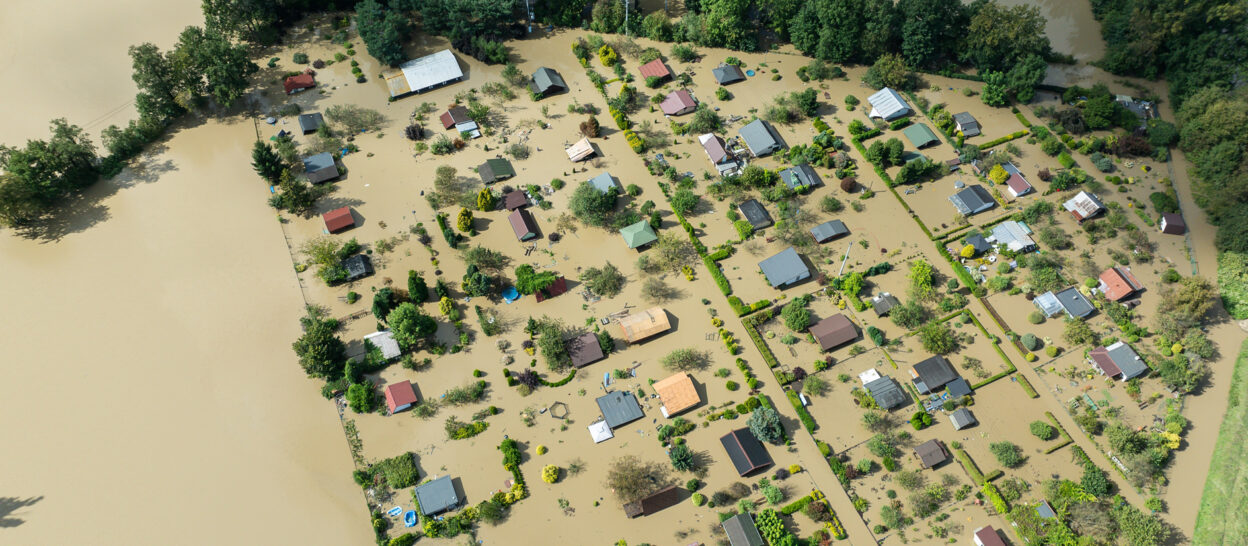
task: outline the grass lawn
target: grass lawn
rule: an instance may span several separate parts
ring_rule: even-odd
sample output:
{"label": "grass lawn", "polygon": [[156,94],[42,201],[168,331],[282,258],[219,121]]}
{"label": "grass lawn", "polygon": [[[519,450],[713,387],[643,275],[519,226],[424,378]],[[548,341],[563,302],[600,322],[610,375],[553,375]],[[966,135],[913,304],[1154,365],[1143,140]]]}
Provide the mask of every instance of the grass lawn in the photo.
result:
{"label": "grass lawn", "polygon": [[1248,503],[1248,468],[1239,456],[1248,448],[1248,341],[1244,341],[1237,359],[1230,389],[1227,413],[1222,425],[1202,499],[1193,542],[1197,544],[1248,544],[1248,512],[1242,508]]}

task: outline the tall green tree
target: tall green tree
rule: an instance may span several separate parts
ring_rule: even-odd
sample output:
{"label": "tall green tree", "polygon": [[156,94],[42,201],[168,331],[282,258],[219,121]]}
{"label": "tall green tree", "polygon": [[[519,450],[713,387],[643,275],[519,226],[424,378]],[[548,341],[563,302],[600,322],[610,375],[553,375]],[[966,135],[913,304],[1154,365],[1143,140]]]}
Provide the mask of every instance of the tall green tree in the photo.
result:
{"label": "tall green tree", "polygon": [[175,74],[181,74],[192,95],[207,94],[227,109],[240,97],[249,85],[248,77],[258,71],[259,67],[250,61],[250,56],[245,45],[231,43],[227,37],[218,32],[208,32],[201,28],[192,26],[184,30],[174,51]]}
{"label": "tall green tree", "polygon": [[909,65],[917,68],[936,67],[943,61],[950,61],[956,58],[955,52],[960,38],[964,32],[966,23],[965,10],[960,0],[899,0],[896,7],[901,13],[901,53]]}
{"label": "tall green tree", "polygon": [[406,349],[411,349],[415,347],[424,339],[435,334],[437,330],[437,324],[435,320],[421,311],[418,307],[409,302],[404,302],[390,312],[386,319],[386,323],[390,328],[397,342]]}
{"label": "tall green tree", "polygon": [[252,159],[252,165],[257,174],[270,183],[276,183],[280,181],[281,175],[288,167],[268,143],[258,139],[253,146]]}
{"label": "tall green tree", "polygon": [[51,121],[51,138],[47,140],[29,140],[22,149],[0,145],[0,186],[0,222],[10,227],[27,224],[45,216],[72,193],[88,186],[97,180],[98,176],[94,163],[97,157],[95,147],[80,127],[70,124],[63,118]]}
{"label": "tall green tree", "polygon": [[612,188],[605,192],[600,191],[588,182],[582,182],[574,191],[569,201],[569,208],[575,216],[590,226],[604,226],[608,224],[615,207],[618,192],[616,188]]}
{"label": "tall green tree", "polygon": [[160,51],[158,47],[149,42],[129,47],[133,70],[132,77],[139,90],[134,104],[141,117],[162,120],[168,120],[178,117],[186,111],[179,101],[179,96],[182,78],[175,70],[175,66],[169,55]]}
{"label": "tall green tree", "polygon": [[335,335],[339,325],[336,321],[325,317],[313,308],[309,307],[307,315],[301,319],[304,330],[303,335],[291,345],[299,358],[300,364],[309,376],[331,380],[341,377],[346,363],[346,345]]}
{"label": "tall green tree", "polygon": [[398,65],[406,59],[403,49],[403,38],[409,27],[408,20],[398,11],[384,6],[376,0],[365,0],[356,5],[357,23],[361,39],[365,42],[369,54],[383,63],[393,66]]}
{"label": "tall green tree", "polygon": [[516,0],[422,0],[418,3],[424,30],[449,37],[453,40],[467,39],[476,36],[504,35],[509,25],[523,18],[523,3]]}
{"label": "tall green tree", "polygon": [[205,20],[205,27],[208,31],[218,33],[231,39],[248,41],[265,45],[275,44],[279,37],[279,11],[286,2],[275,2],[271,0],[202,0],[202,10]]}
{"label": "tall green tree", "polygon": [[1001,72],[988,70],[983,72],[984,86],[981,92],[981,99],[983,103],[990,106],[999,107],[1004,106],[1008,103],[1006,75]]}
{"label": "tall green tree", "polygon": [[970,19],[961,53],[962,61],[969,62],[982,71],[987,70],[1006,71],[1030,55],[1045,55],[1051,47],[1045,33],[1045,20],[1036,6],[1024,5],[1009,7],[1002,6],[995,0],[988,0],[973,4],[974,14]]}
{"label": "tall green tree", "polygon": [[1036,86],[1042,83],[1047,72],[1048,66],[1047,62],[1038,54],[1032,54],[1025,57],[1006,72],[1006,80],[1007,92],[1013,96],[1018,102],[1027,103],[1034,97]]}
{"label": "tall green tree", "polygon": [[900,12],[891,0],[864,0],[862,17],[863,25],[861,33],[860,58],[863,63],[871,62],[888,52],[896,51],[899,47],[900,39]]}
{"label": "tall green tree", "polygon": [[862,39],[864,2],[860,0],[816,0],[804,3],[790,25],[791,40],[797,49],[808,55],[838,63],[844,63],[859,59]]}

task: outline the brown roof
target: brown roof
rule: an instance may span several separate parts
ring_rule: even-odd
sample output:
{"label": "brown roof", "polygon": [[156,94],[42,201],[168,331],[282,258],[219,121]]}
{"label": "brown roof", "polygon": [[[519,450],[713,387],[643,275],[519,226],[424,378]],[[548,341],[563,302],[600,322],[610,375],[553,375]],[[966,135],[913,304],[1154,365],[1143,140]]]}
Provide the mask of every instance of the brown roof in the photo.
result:
{"label": "brown roof", "polygon": [[534,221],[531,215],[525,208],[516,209],[509,215],[508,219],[518,240],[523,241],[533,238],[537,236],[537,229]]}
{"label": "brown roof", "polygon": [[305,72],[305,73],[286,78],[284,82],[284,89],[287,94],[289,94],[296,90],[315,87],[315,80],[313,75]]}
{"label": "brown roof", "polygon": [[644,515],[648,515],[677,504],[681,501],[682,494],[678,486],[672,485],[658,491],[638,501],[626,504],[623,507],[627,517],[632,518]]}
{"label": "brown roof", "polygon": [[1162,214],[1162,222],[1163,227],[1162,232],[1168,234],[1182,234],[1186,232],[1186,225],[1181,215],[1177,213],[1171,213],[1167,212]]}
{"label": "brown roof", "polygon": [[689,374],[681,372],[654,383],[653,387],[659,396],[669,418],[700,403],[701,399]]}
{"label": "brown roof", "polygon": [[809,328],[809,332],[817,339],[823,350],[829,350],[840,346],[857,339],[858,333],[853,323],[843,314],[837,314],[822,320]]}
{"label": "brown roof", "polygon": [[1011,190],[1017,195],[1021,196],[1033,189],[1033,188],[1021,175],[1014,173],[1007,178],[1006,183]]}
{"label": "brown roof", "polygon": [[630,343],[634,343],[664,332],[670,329],[670,324],[666,311],[660,307],[655,307],[647,310],[623,317],[619,321],[625,340]]}
{"label": "brown roof", "polygon": [[450,129],[454,127],[458,124],[469,120],[467,108],[461,105],[457,105],[450,108],[439,117],[445,129]]}
{"label": "brown roof", "polygon": [[322,217],[328,232],[333,233],[346,228],[354,226],[354,218],[349,207],[345,206],[325,213]]}
{"label": "brown roof", "polygon": [[1114,301],[1119,301],[1132,295],[1143,287],[1127,268],[1116,266],[1104,271],[1099,277],[1101,284],[1100,289],[1107,299]]}
{"label": "brown roof", "polygon": [[596,334],[589,332],[571,339],[566,343],[566,347],[574,367],[580,368],[603,359],[605,356],[600,345]]}
{"label": "brown roof", "polygon": [[975,537],[978,539],[978,543],[984,546],[1007,546],[1007,543],[1001,539],[996,530],[991,525],[975,530]]}
{"label": "brown roof", "polygon": [[529,205],[527,197],[523,191],[516,190],[508,193],[504,195],[504,205],[507,210],[514,210]]}
{"label": "brown roof", "polygon": [[534,294],[537,302],[541,302],[547,299],[561,295],[567,291],[567,287],[566,278],[562,276],[558,276],[554,282],[545,288],[538,291]]}
{"label": "brown roof", "polygon": [[1095,364],[1104,372],[1106,376],[1113,377],[1122,373],[1122,371],[1109,355],[1107,348],[1103,347],[1098,347],[1091,350],[1088,354]]}
{"label": "brown roof", "polygon": [[943,443],[939,440],[933,439],[914,448],[914,453],[921,461],[923,468],[931,468],[942,463],[948,459],[948,453]]}
{"label": "brown roof", "polygon": [[407,405],[417,403],[417,397],[413,387],[409,379],[388,385],[385,389],[385,396],[389,410],[392,412],[397,408]]}
{"label": "brown roof", "polygon": [[641,66],[639,70],[643,78],[654,77],[666,78],[672,75],[670,70],[661,59],[656,59]]}

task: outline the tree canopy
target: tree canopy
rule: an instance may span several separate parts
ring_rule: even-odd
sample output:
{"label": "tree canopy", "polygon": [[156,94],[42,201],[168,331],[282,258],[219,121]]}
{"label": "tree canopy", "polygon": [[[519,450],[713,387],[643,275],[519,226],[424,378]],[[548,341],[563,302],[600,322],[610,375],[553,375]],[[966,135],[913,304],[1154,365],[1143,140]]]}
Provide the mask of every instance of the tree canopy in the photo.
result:
{"label": "tree canopy", "polygon": [[310,307],[305,317],[301,318],[304,329],[303,335],[291,345],[298,357],[300,364],[309,376],[331,380],[341,377],[346,363],[346,346],[336,335],[338,324],[336,320],[326,319],[318,310]]}

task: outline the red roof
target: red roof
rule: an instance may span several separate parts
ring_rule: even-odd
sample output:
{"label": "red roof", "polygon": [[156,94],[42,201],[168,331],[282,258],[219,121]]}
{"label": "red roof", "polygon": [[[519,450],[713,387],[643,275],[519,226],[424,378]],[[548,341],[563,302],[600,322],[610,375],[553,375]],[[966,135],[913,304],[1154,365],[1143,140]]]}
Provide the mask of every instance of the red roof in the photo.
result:
{"label": "red roof", "polygon": [[1020,196],[1030,192],[1034,188],[1020,175],[1016,173],[1010,175],[1007,179],[1006,183],[1016,196]]}
{"label": "red roof", "polygon": [[417,403],[417,397],[414,388],[409,380],[405,380],[400,382],[388,385],[385,389],[385,396],[389,410],[393,413],[398,408]]}
{"label": "red roof", "polygon": [[458,124],[469,120],[467,108],[461,105],[457,105],[450,108],[440,116],[440,120],[446,129],[450,129],[454,127]]}
{"label": "red roof", "polygon": [[297,75],[288,77],[284,82],[284,87],[285,93],[290,94],[295,91],[301,89],[305,89],[315,87],[315,80],[313,75],[309,73],[304,73]]}
{"label": "red roof", "polygon": [[355,225],[354,218],[349,207],[345,206],[328,212],[323,215],[323,219],[327,230],[332,233]]}
{"label": "red roof", "polygon": [[656,59],[641,66],[639,70],[642,76],[646,78],[651,77],[667,78],[672,76],[670,69],[663,63],[662,59]]}
{"label": "red roof", "polygon": [[560,275],[551,285],[544,289],[536,292],[535,295],[536,301],[539,302],[558,296],[566,292],[567,290],[566,278]]}
{"label": "red roof", "polygon": [[1132,295],[1142,287],[1138,280],[1134,277],[1130,270],[1122,267],[1115,266],[1103,272],[1099,277],[1101,284],[1100,289],[1107,299],[1114,301],[1118,301]]}
{"label": "red roof", "polygon": [[689,92],[685,89],[681,89],[671,93],[661,102],[660,107],[663,112],[668,115],[677,115],[691,111],[697,106],[697,103]]}
{"label": "red roof", "polygon": [[1089,352],[1089,356],[1098,367],[1109,377],[1113,377],[1123,373],[1122,371],[1112,359],[1109,355],[1107,348],[1103,347],[1097,347]]}

